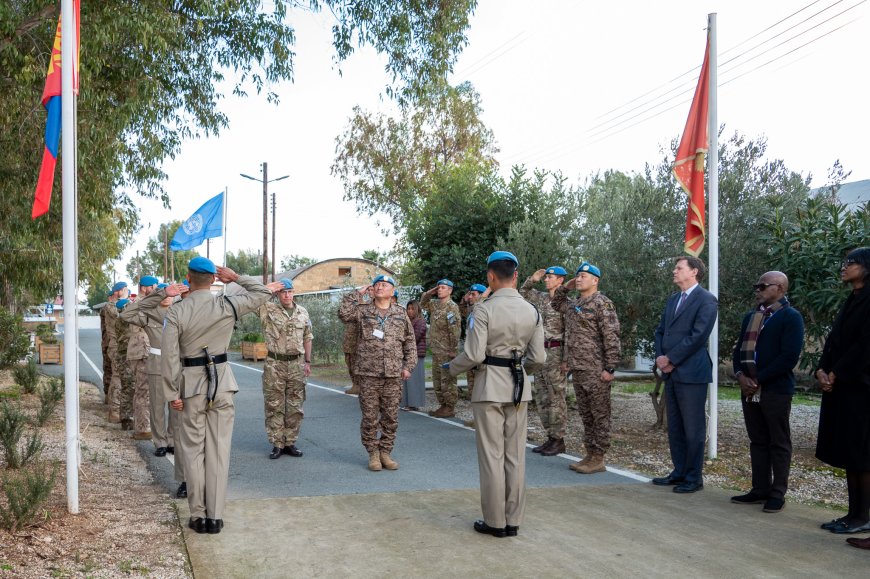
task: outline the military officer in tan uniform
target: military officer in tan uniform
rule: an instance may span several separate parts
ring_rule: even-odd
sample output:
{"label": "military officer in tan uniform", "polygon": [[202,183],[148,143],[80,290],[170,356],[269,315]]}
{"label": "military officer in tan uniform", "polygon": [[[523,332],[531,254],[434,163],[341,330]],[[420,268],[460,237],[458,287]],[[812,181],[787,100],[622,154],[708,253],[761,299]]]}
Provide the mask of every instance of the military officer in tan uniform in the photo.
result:
{"label": "military officer in tan uniform", "polygon": [[[582,475],[606,471],[604,457],[610,445],[611,413],[611,385],[620,356],[619,322],[612,301],[598,291],[601,272],[595,265],[585,262],[579,266],[575,277],[556,291],[552,301],[553,309],[565,315],[566,362],[562,365],[565,371],[571,371],[578,407],[584,426],[584,442],[586,453],[583,460],[573,464],[568,467]],[[579,297],[568,300],[568,293],[573,289],[579,290]]]}
{"label": "military officer in tan uniform", "polygon": [[278,459],[283,454],[300,458],[304,453],[295,446],[303,418],[306,379],[310,374],[313,335],[311,321],[306,309],[294,302],[294,292],[292,280],[281,279],[282,288],[277,291],[278,302],[271,301],[261,306],[258,311],[268,350],[263,377],[263,392],[265,408],[265,424],[268,437],[272,445],[270,459]]}
{"label": "military officer in tan uniform", "polygon": [[[450,298],[455,284],[448,279],[440,279],[435,287],[423,293],[420,302],[421,308],[428,311],[430,327],[427,340],[429,348],[432,353],[432,371],[433,387],[440,408],[428,413],[431,417],[453,417],[458,394],[456,377],[442,370],[441,366],[457,355],[461,328],[461,315],[458,305]],[[433,295],[437,297],[433,301]]]}
{"label": "military officer in tan uniform", "polygon": [[492,294],[476,304],[468,323],[468,331],[463,352],[449,363],[449,372],[455,376],[477,365],[472,406],[475,421],[483,519],[473,523],[476,531],[497,537],[516,536],[523,519],[525,504],[525,450],[528,401],[532,398],[530,385],[521,361],[525,356],[525,364],[532,370],[546,361],[543,326],[540,314],[516,291],[518,261],[514,255],[505,251],[496,251],[487,259],[487,280]]}
{"label": "military officer in tan uniform", "polygon": [[[525,281],[519,291],[522,296],[537,308],[543,318],[545,345],[547,353],[547,362],[536,372],[533,392],[539,417],[548,436],[547,441],[532,450],[545,456],[554,456],[566,451],[564,439],[567,421],[567,408],[566,395],[567,377],[562,365],[565,360],[564,329],[564,315],[552,308],[551,301],[556,289],[563,284],[567,272],[562,266],[552,266],[537,271]],[[535,290],[533,285],[543,279],[546,291]]]}
{"label": "military officer in tan uniform", "polygon": [[119,317],[117,302],[121,299],[127,299],[129,292],[126,282],[121,281],[114,284],[112,288],[112,295],[109,299],[110,307],[104,307],[105,313],[106,328],[109,340],[107,348],[107,353],[112,368],[109,388],[106,401],[109,407],[108,422],[113,423],[121,423],[119,410],[122,367],[117,359],[118,338],[117,333],[117,321]]}
{"label": "military officer in tan uniform", "polygon": [[[396,470],[399,466],[392,456],[398,425],[399,406],[402,394],[402,381],[408,379],[417,363],[416,342],[412,324],[404,308],[390,302],[396,283],[391,276],[380,275],[374,278],[372,285],[345,295],[339,307],[339,318],[346,323],[353,322],[359,328],[357,353],[355,357],[354,375],[360,388],[359,399],[362,415],[360,431],[363,444],[369,455],[368,468],[373,471]],[[362,300],[371,288],[373,301],[367,303]],[[382,434],[378,439],[378,428]]]}
{"label": "military officer in tan uniform", "polygon": [[[219,533],[223,527],[223,519],[234,416],[234,394],[239,390],[226,356],[234,325],[238,317],[254,312],[271,297],[271,292],[281,286],[276,282],[266,287],[250,276],[240,276],[230,269],[216,266],[208,258],[196,257],[189,262],[187,277],[191,290],[183,300],[172,305],[166,314],[161,351],[162,372],[165,386],[172,394],[171,408],[182,413],[180,444],[182,448],[190,514],[189,527],[199,533]],[[236,296],[216,296],[209,291],[216,277],[224,283],[237,282],[247,292]],[[177,284],[158,291],[165,296],[176,296],[182,292]]]}

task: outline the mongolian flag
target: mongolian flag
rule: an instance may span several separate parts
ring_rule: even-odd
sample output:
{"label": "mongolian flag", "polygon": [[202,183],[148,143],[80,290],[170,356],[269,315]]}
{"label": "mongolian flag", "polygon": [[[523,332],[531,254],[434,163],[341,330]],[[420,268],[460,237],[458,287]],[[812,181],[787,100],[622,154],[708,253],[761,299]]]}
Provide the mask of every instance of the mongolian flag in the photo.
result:
{"label": "mongolian flag", "polygon": [[[50,204],[62,122],[61,96],[62,92],[61,58],[61,46],[62,22],[59,18],[49,63],[46,81],[41,101],[47,112],[44,152],[43,159],[38,179],[32,211],[32,220],[48,212]],[[78,95],[78,78],[79,28],[80,0],[73,0],[73,8],[75,15],[75,35],[74,39],[75,53],[73,59],[75,64],[73,72],[73,93]]]}
{"label": "mongolian flag", "polygon": [[709,39],[700,75],[689,114],[676,156],[673,173],[689,198],[684,248],[685,252],[693,256],[699,256],[705,244],[705,197],[704,193],[705,157],[708,150],[709,56]]}

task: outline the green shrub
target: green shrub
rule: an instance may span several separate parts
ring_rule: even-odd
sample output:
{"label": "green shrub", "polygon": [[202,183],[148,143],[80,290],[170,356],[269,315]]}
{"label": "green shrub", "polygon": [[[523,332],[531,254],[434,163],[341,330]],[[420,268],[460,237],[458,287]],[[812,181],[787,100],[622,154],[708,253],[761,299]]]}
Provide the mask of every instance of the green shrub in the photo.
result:
{"label": "green shrub", "polygon": [[[262,334],[262,329],[260,320],[258,315],[254,313],[250,313],[241,317],[237,323],[232,336],[230,347],[235,349],[239,349],[241,341],[266,341]],[[248,339],[256,336],[259,339]]]}
{"label": "green shrub", "polygon": [[24,366],[20,365],[14,368],[14,379],[16,384],[20,386],[22,392],[26,394],[33,394],[36,390],[39,379],[36,362],[32,355]]}
{"label": "green shrub", "polygon": [[5,369],[13,366],[28,353],[30,345],[28,334],[24,329],[19,317],[9,313],[6,309],[0,307],[0,369]]}
{"label": "green shrub", "polygon": [[39,324],[36,329],[36,334],[40,339],[43,343],[50,344],[54,344],[58,342],[58,339],[54,332],[52,328],[49,324]]}
{"label": "green shrub", "polygon": [[36,425],[43,426],[52,415],[59,402],[63,399],[64,391],[64,382],[61,378],[52,377],[40,390],[39,396],[41,404],[36,416]]}
{"label": "green shrub", "polygon": [[3,473],[2,482],[2,487],[6,500],[6,505],[0,504],[0,524],[10,532],[14,533],[21,529],[32,526],[38,523],[38,519],[43,506],[50,497],[56,478],[57,464],[48,465],[42,462],[36,462],[31,467],[17,471],[7,471]]}
{"label": "green shrub", "polygon": [[28,421],[27,417],[18,407],[4,400],[0,406],[0,442],[5,458],[7,469],[17,469],[26,464],[40,453],[43,447],[41,438],[36,430],[31,433],[24,448],[23,453],[19,448],[19,444],[23,435],[25,426]]}

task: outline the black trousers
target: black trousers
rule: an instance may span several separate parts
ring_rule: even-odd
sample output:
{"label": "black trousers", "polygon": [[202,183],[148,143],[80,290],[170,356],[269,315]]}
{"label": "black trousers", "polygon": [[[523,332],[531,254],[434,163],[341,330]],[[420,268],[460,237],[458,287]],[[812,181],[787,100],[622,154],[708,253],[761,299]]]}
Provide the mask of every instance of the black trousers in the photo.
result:
{"label": "black trousers", "polygon": [[767,394],[762,386],[759,402],[748,402],[744,399],[742,403],[744,417],[750,444],[750,451],[752,474],[752,492],[772,498],[783,498],[787,490],[792,452],[792,446],[789,422],[792,398],[792,394]]}

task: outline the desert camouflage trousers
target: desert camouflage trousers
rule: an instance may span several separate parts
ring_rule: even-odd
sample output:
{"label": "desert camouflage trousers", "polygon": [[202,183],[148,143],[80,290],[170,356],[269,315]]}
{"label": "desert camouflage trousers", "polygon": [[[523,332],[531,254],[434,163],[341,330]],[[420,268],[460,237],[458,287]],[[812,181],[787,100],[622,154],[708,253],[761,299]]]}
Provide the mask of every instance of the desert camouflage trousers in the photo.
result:
{"label": "desert camouflage trousers", "polygon": [[587,453],[604,455],[610,447],[611,417],[611,384],[604,382],[600,379],[600,371],[572,370],[574,390],[576,395],[578,408],[584,427],[584,445]]}
{"label": "desert camouflage trousers", "polygon": [[441,365],[452,360],[452,357],[439,355],[432,353],[432,372],[433,386],[438,404],[454,407],[456,404],[458,396],[457,385],[457,378],[450,375],[449,371],[441,368]]}
{"label": "desert camouflage trousers", "polygon": [[105,397],[105,403],[109,404],[109,396],[108,396],[112,379],[112,360],[110,354],[110,349],[108,343],[102,345],[103,378],[103,389]]}
{"label": "desert camouflage trousers", "polygon": [[[369,453],[377,451],[391,452],[394,446],[398,424],[399,406],[402,394],[402,382],[399,377],[389,378],[382,378],[370,376],[359,376],[358,381],[360,388],[359,401],[362,415],[360,429],[362,444]],[[380,429],[380,438],[377,437]]]}
{"label": "desert camouflage trousers", "polygon": [[349,375],[350,376],[352,385],[356,387],[356,379],[354,374],[354,370],[355,356],[354,354],[345,353],[345,360]]}
{"label": "desert camouflage trousers", "polygon": [[544,365],[534,376],[533,395],[540,420],[549,437],[560,439],[565,437],[567,419],[567,411],[566,394],[567,382],[566,375],[560,371],[562,353],[560,347],[546,349],[547,358]]}
{"label": "desert camouflage trousers", "polygon": [[305,389],[306,384],[303,367],[300,363],[303,358],[290,361],[280,361],[270,358],[266,358],[263,379],[263,390],[266,433],[272,446],[282,448],[296,443],[304,416],[303,405],[306,396]]}
{"label": "desert camouflage trousers", "polygon": [[145,372],[146,360],[127,360],[126,367],[126,381],[122,376],[122,386],[120,396],[120,415],[122,419],[132,418],[135,433],[144,433],[150,431],[150,389],[148,381],[148,376]]}

